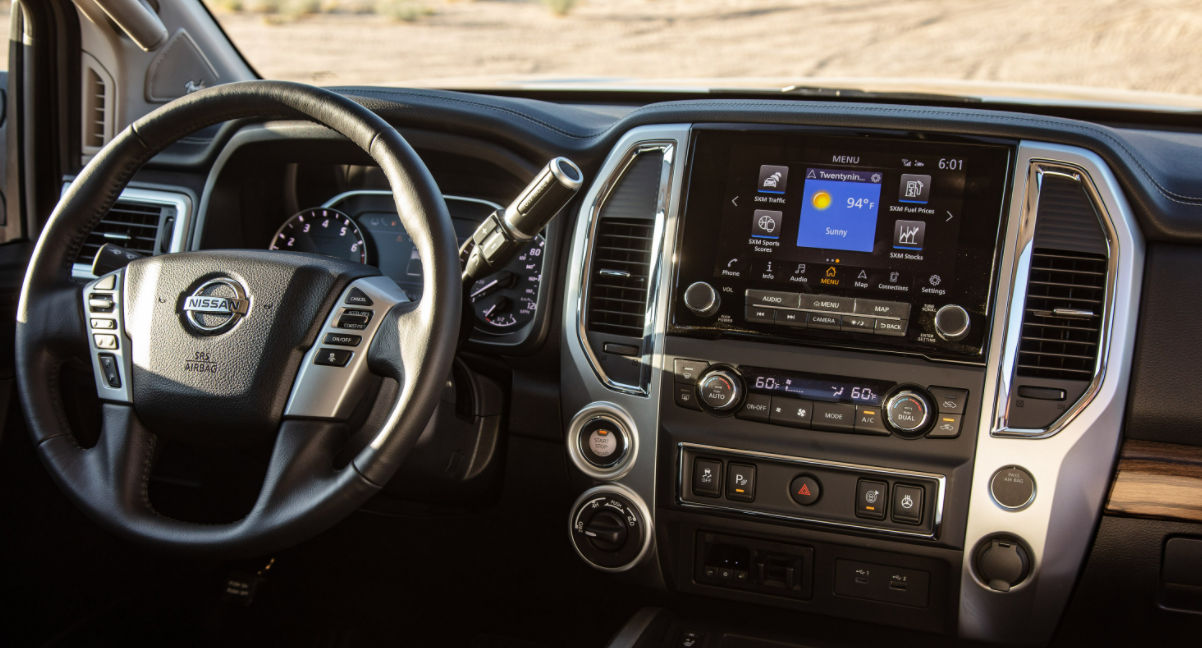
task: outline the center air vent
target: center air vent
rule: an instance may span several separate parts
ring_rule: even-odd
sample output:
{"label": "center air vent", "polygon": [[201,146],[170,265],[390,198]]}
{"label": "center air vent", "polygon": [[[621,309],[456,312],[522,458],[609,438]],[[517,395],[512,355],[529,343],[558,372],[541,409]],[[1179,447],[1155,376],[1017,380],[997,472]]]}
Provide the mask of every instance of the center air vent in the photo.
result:
{"label": "center air vent", "polygon": [[1018,359],[1017,372],[1019,376],[1090,381],[1094,372],[1100,340],[1100,332],[1106,285],[1106,258],[1078,253],[1036,248],[1032,259]]}
{"label": "center air vent", "polygon": [[643,219],[609,218],[602,221],[598,228],[592,266],[595,271],[591,279],[591,290],[587,322],[589,330],[642,338],[647,308],[647,297],[654,221]]}
{"label": "center air vent", "polygon": [[164,209],[174,209],[163,205],[148,204],[119,199],[111,210],[97,225],[88,236],[83,245],[77,258],[77,263],[91,265],[99,248],[107,242],[146,255],[154,254],[160,222]]}

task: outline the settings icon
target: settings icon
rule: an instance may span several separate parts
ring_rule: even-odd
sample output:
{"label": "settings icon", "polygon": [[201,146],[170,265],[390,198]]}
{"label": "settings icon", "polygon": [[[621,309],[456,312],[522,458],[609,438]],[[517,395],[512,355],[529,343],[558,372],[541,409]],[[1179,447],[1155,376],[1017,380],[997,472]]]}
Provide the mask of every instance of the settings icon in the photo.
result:
{"label": "settings icon", "polygon": [[871,177],[872,182],[877,183],[881,181],[882,177],[880,173],[874,173]]}
{"label": "settings icon", "polygon": [[932,286],[937,286],[941,283],[941,279],[939,275],[932,275],[930,278],[930,282]]}

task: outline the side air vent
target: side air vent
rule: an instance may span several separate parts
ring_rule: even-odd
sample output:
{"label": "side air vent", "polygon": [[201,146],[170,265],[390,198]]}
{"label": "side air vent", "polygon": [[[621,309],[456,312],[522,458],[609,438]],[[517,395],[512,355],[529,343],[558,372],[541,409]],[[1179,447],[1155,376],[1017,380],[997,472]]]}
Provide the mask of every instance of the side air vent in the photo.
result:
{"label": "side air vent", "polygon": [[112,78],[97,60],[85,53],[82,57],[81,120],[82,151],[85,163],[89,157],[97,153],[113,136],[114,103]]}
{"label": "side air vent", "polygon": [[655,293],[654,274],[657,270],[659,250],[654,249],[657,229],[663,225],[657,220],[664,173],[665,149],[656,147],[635,151],[608,192],[602,194],[600,208],[591,227],[589,258],[583,284],[586,297],[582,324],[592,356],[600,372],[615,388],[642,391],[646,386],[641,384],[646,378],[642,361],[647,323]]}
{"label": "side air vent", "polygon": [[598,227],[592,266],[595,270],[591,283],[588,319],[589,330],[641,338],[644,332],[654,221],[642,219],[610,218],[602,220]]}
{"label": "side air vent", "polygon": [[1099,354],[1103,346],[1103,323],[1107,306],[1108,243],[1095,206],[1076,176],[1059,173],[1045,173],[1041,180],[1021,331],[1019,337],[1007,426],[1011,428],[1046,430],[1079,400],[1094,378]]}

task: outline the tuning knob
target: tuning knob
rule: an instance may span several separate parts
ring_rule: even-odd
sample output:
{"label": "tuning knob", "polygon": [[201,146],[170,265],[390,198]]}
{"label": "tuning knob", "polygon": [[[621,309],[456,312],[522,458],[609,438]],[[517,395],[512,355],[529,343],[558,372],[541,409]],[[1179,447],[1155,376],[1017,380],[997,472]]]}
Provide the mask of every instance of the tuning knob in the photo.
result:
{"label": "tuning knob", "polygon": [[708,317],[717,313],[720,305],[720,297],[713,287],[704,282],[695,282],[684,291],[684,304],[695,314],[702,317]]}
{"label": "tuning knob", "polygon": [[966,310],[956,304],[950,304],[942,307],[937,311],[934,320],[936,331],[943,339],[954,342],[964,339],[969,333],[971,324],[970,317]]}

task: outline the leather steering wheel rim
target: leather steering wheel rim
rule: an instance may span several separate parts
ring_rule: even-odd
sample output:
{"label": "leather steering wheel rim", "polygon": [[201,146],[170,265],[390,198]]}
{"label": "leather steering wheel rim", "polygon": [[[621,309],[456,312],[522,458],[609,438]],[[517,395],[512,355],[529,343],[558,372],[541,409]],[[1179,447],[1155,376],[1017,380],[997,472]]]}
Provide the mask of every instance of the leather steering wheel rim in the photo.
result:
{"label": "leather steering wheel rim", "polygon": [[[460,316],[461,274],[455,233],[441,193],[422,161],[397,131],[375,113],[340,95],[302,84],[268,81],[226,84],[189,95],[151,112],[121,132],[88,164],[66,192],[44,228],[29,263],[20,298],[16,336],[16,359],[19,394],[39,457],[67,496],[95,522],[121,536],[169,552],[218,557],[258,556],[297,543],[329,528],[377,492],[394,474],[423,431],[438,402],[454,356]],[[421,257],[425,271],[422,301],[395,305],[384,317],[367,355],[371,370],[401,383],[382,426],[347,466],[337,470],[332,463],[343,433],[334,422],[283,419],[276,436],[272,458],[257,502],[246,517],[230,524],[196,524],[167,518],[152,509],[147,490],[157,437],[140,422],[132,404],[105,403],[100,441],[92,448],[82,448],[71,432],[59,387],[59,373],[69,358],[89,357],[80,287],[71,278],[72,264],[88,234],[107,213],[136,171],[156,154],[183,136],[210,125],[242,118],[301,119],[324,125],[347,137],[373,158],[390,182],[398,214]],[[336,294],[322,306],[328,313]]]}

